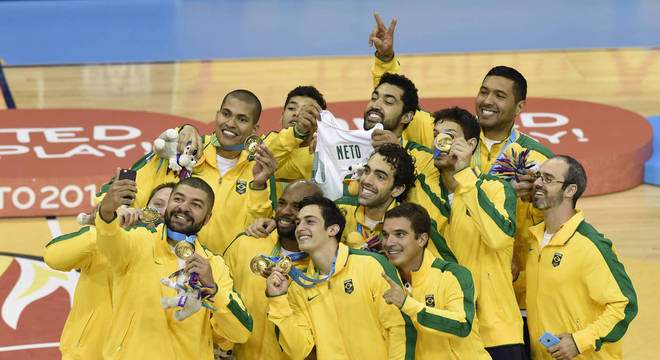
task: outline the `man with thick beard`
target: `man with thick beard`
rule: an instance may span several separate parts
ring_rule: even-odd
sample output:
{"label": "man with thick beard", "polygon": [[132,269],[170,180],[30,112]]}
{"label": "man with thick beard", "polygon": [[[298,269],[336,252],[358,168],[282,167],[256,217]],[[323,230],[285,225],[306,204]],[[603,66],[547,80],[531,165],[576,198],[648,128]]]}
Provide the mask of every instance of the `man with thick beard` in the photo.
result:
{"label": "man with thick beard", "polygon": [[[147,358],[170,359],[213,358],[213,337],[222,337],[236,343],[245,342],[252,328],[252,320],[239,296],[233,289],[233,282],[226,266],[221,257],[213,255],[196,242],[196,235],[210,219],[215,196],[210,186],[199,178],[192,177],[183,180],[175,186],[169,199],[165,213],[165,223],[152,230],[140,227],[126,232],[120,228],[121,220],[116,211],[122,205],[131,203],[136,195],[137,188],[134,181],[115,179],[100,205],[96,219],[97,245],[110,264],[113,278],[112,298],[113,302],[113,319],[103,353],[105,359],[130,359]],[[161,298],[175,296],[178,292],[161,284],[161,279],[166,279],[179,272],[196,273],[200,284],[207,292],[213,309],[205,307],[180,322],[173,315],[179,308],[162,309]],[[183,259],[176,256],[174,249],[182,240],[192,245],[195,253]]]}
{"label": "man with thick beard", "polygon": [[288,256],[293,262],[294,266],[305,269],[309,260],[306,253],[300,252],[295,236],[296,221],[300,203],[305,197],[322,194],[320,188],[310,181],[300,180],[288,185],[278,200],[274,220],[268,220],[275,224],[277,231],[270,233],[267,238],[256,238],[241,233],[228,247],[223,256],[232,274],[236,288],[241,294],[253,318],[254,325],[252,334],[246,343],[237,345],[233,348],[238,359],[288,359],[287,355],[283,352],[278,343],[274,324],[267,319],[267,300],[263,295],[266,289],[266,279],[253,274],[250,269],[250,263],[253,257],[260,255],[275,257]]}

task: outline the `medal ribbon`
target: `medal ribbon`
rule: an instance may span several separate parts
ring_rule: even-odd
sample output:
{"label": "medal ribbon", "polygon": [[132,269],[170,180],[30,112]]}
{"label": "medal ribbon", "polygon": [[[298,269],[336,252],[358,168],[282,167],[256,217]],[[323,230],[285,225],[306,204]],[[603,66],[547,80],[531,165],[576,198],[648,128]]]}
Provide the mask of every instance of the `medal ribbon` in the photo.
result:
{"label": "medal ribbon", "polygon": [[[299,285],[304,288],[311,288],[315,286],[320,283],[327,281],[331,278],[335,271],[335,267],[337,258],[337,254],[335,254],[331,268],[330,273],[320,278],[313,278],[308,276],[301,270],[294,266],[293,265],[288,274],[292,279],[295,282]],[[303,252],[299,252],[294,254],[297,256],[288,256],[293,261],[299,260],[309,255]],[[283,257],[274,257],[265,257],[276,263]]]}
{"label": "medal ribbon", "polygon": [[223,149],[221,150],[232,151],[242,151],[244,148],[244,144],[242,143],[229,146],[224,146],[220,144],[216,134],[214,132],[211,136],[210,143],[216,147]]}
{"label": "medal ribbon", "polygon": [[185,241],[189,243],[194,245],[194,244],[196,240],[196,235],[194,234],[190,235],[186,235],[182,233],[167,228],[167,237],[177,242],[181,241]]}

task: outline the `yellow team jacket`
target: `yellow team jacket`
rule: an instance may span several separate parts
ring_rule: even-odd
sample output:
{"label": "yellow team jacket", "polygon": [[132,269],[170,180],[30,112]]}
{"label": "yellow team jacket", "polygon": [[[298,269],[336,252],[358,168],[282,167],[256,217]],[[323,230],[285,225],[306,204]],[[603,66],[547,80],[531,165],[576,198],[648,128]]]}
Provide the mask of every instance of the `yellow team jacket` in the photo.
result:
{"label": "yellow team jacket", "polygon": [[105,257],[98,250],[96,244],[96,228],[87,226],[75,232],[65,234],[55,238],[46,245],[44,260],[52,269],[63,271],[80,270],[80,275],[75,292],[72,307],[62,331],[60,342],[60,350],[62,354],[62,359],[101,359],[103,343],[108,336],[109,325],[112,321],[111,288],[111,277],[109,265]]}
{"label": "yellow team jacket", "polygon": [[[253,330],[247,342],[233,346],[237,358],[242,360],[279,359],[289,359],[278,343],[274,324],[267,319],[267,299],[264,295],[266,290],[266,279],[252,273],[250,269],[250,262],[253,257],[258,255],[281,256],[281,248],[278,241],[277,231],[273,231],[266,239],[253,238],[244,234],[239,235],[228,247],[223,257],[231,272],[235,288],[240,294],[253,319]],[[294,263],[295,267],[302,268],[307,267],[308,260],[304,259]]]}
{"label": "yellow team jacket", "polygon": [[486,347],[522,343],[522,322],[512,285],[511,263],[516,225],[516,196],[510,185],[493,176],[479,173],[478,169],[466,168],[453,176],[459,184],[450,203],[448,190],[442,183],[439,171],[434,167],[429,167],[420,172],[414,190],[409,195],[409,201],[415,202],[426,208],[437,223],[438,230],[446,241],[450,252],[460,264],[468,268],[472,272],[477,293],[477,314],[480,324],[480,334]]}
{"label": "yellow team jacket", "polygon": [[[293,359],[301,359],[307,356],[315,345],[318,359],[415,359],[415,329],[407,315],[403,314],[394,306],[386,304],[382,296],[389,287],[388,283],[381,277],[381,273],[385,273],[400,284],[396,269],[380,255],[360,250],[350,249],[340,242],[335,265],[335,271],[329,280],[309,289],[305,289],[292,282],[288,294],[268,298],[268,319],[276,325],[276,335],[284,352]],[[312,262],[306,272],[309,276],[316,276]]]}
{"label": "yellow team jacket", "polygon": [[[351,196],[345,196],[335,201],[346,220],[346,222],[341,241],[350,247],[356,249],[361,249],[368,239],[375,237],[379,237],[381,233],[384,219],[380,219],[377,225],[372,229],[365,223],[365,210],[364,206],[359,205],[357,197]],[[396,206],[396,202],[392,202],[390,209]]]}
{"label": "yellow team jacket", "polygon": [[417,331],[416,359],[454,359],[477,360],[491,359],[489,355],[485,350],[478,331],[478,322],[475,316],[475,292],[472,276],[466,268],[455,263],[435,258],[430,251],[425,250],[421,266],[418,270],[411,273],[412,291],[406,298],[401,310],[410,317]]}
{"label": "yellow team jacket", "polygon": [[[528,244],[534,240],[532,235],[528,232],[529,227],[540,223],[543,219],[543,214],[535,208],[528,202],[517,199],[516,204],[516,221],[517,225],[514,248],[514,261],[516,261],[521,271],[518,278],[514,284],[514,288],[517,300],[521,309],[525,309],[525,281],[526,275],[524,270],[526,262]],[[550,150],[525,134],[520,132],[512,128],[514,142],[509,145],[505,151],[510,157],[512,149],[518,154],[525,149],[530,149],[528,163],[534,162],[539,166],[554,155]],[[475,153],[472,160],[472,165],[480,168],[482,173],[488,173],[505,145],[506,141],[493,145],[489,152],[485,144],[485,136],[482,130],[480,137],[479,149]]]}
{"label": "yellow team jacket", "polygon": [[579,210],[553,236],[549,243],[543,248],[539,249],[544,236],[545,222],[529,228],[535,239],[530,245],[527,261],[527,291],[528,321],[533,359],[553,359],[537,339],[546,331],[556,334],[571,333],[581,355],[575,359],[623,359],[621,339],[638,310],[636,293],[623,265],[619,260],[612,242],[601,234],[583,218],[583,213]]}
{"label": "yellow team jacket", "polygon": [[174,254],[166,239],[165,226],[160,224],[156,229],[138,228],[127,231],[122,230],[117,219],[107,223],[97,215],[96,222],[98,247],[107,258],[113,273],[112,299],[113,303],[113,320],[103,352],[105,359],[213,359],[213,337],[217,336],[235,343],[246,342],[252,328],[252,320],[238,293],[233,290],[233,283],[228,269],[221,257],[212,255],[198,244],[196,253],[208,259],[219,291],[213,298],[215,311],[204,308],[181,322],[174,319],[173,314],[177,309],[163,309],[160,302],[161,296],[176,296],[176,291],[161,284],[160,280],[169,276],[182,267],[182,262]]}
{"label": "yellow team jacket", "polygon": [[[211,251],[215,254],[222,254],[226,247],[238,234],[242,232],[257,218],[266,218],[271,217],[276,199],[274,181],[272,177],[267,188],[259,191],[250,189],[250,184],[253,179],[252,170],[256,162],[247,160],[247,151],[241,152],[236,165],[221,177],[217,164],[217,156],[216,147],[210,144],[210,136],[205,136],[203,155],[198,161],[193,170],[193,176],[202,178],[213,188],[215,195],[215,201],[211,220],[199,233],[198,240]],[[145,206],[152,189],[165,182],[178,182],[179,178],[167,169],[167,160],[163,161],[151,152],[133,165],[132,169],[138,171],[136,180],[138,191],[134,207],[141,207]],[[273,153],[278,162],[287,157],[292,150],[298,147],[301,140],[294,136],[293,129],[289,128],[277,133],[273,132],[265,136],[264,142]],[[105,192],[110,185],[105,185],[101,192]]]}

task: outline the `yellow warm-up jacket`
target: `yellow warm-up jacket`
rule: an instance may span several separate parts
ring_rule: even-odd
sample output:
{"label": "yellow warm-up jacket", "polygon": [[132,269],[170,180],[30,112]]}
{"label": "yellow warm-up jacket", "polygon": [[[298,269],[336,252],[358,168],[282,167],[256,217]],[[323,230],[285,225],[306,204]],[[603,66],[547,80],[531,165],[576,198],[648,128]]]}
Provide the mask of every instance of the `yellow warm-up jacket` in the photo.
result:
{"label": "yellow warm-up jacket", "polygon": [[[289,359],[278,343],[274,324],[267,319],[267,299],[264,295],[266,290],[266,279],[251,272],[250,265],[252,258],[258,255],[281,256],[281,247],[278,241],[277,231],[273,231],[267,238],[254,238],[243,234],[238,236],[228,247],[223,257],[232,274],[235,288],[240,294],[253,319],[253,328],[252,333],[247,342],[233,346],[237,359],[255,360],[266,359]],[[308,257],[293,263],[297,267],[303,269],[307,267]]]}
{"label": "yellow warm-up jacket", "polygon": [[105,359],[174,359],[213,358],[213,337],[223,338],[235,343],[246,342],[252,328],[252,320],[238,293],[233,290],[233,282],[228,269],[221,257],[213,255],[197,243],[196,253],[209,260],[218,290],[212,299],[215,311],[204,308],[180,322],[174,318],[175,308],[163,309],[160,301],[162,296],[175,296],[177,291],[161,284],[161,278],[167,278],[182,266],[167,241],[165,226],[160,224],[156,229],[138,228],[127,231],[121,229],[117,217],[108,224],[97,215],[96,222],[98,247],[111,266],[113,277],[112,299],[113,307],[113,320],[103,352]]}
{"label": "yellow warm-up jacket", "polygon": [[417,331],[416,359],[451,359],[482,360],[490,358],[484,347],[478,331],[478,322],[475,316],[475,289],[470,272],[464,267],[455,263],[435,258],[430,251],[425,250],[422,264],[418,270],[411,273],[411,281],[412,291],[406,298],[401,310],[410,317]]}
{"label": "yellow warm-up jacket", "polygon": [[[415,329],[407,315],[403,314],[394,306],[388,305],[382,297],[389,285],[380,274],[385,273],[400,284],[396,269],[380,255],[360,250],[350,249],[345,244],[339,244],[334,273],[328,280],[309,289],[306,289],[292,282],[287,294],[268,298],[268,318],[276,325],[279,343],[284,351],[293,359],[301,359],[307,356],[315,345],[318,359],[415,359]],[[308,276],[316,276],[312,262],[307,270]]]}
{"label": "yellow warm-up jacket", "polygon": [[545,223],[529,228],[535,239],[530,245],[527,261],[527,291],[528,321],[533,359],[553,359],[538,340],[545,331],[555,334],[570,333],[581,355],[575,359],[622,359],[622,338],[638,311],[637,298],[633,285],[618,257],[612,242],[585,221],[582,212],[578,210],[552,237],[549,243],[540,250],[540,245],[544,237]]}
{"label": "yellow warm-up jacket", "polygon": [[96,228],[87,226],[75,232],[65,234],[55,238],[45,246],[44,260],[52,269],[63,271],[80,270],[80,275],[74,295],[72,307],[62,331],[60,342],[60,350],[62,354],[62,359],[100,359],[102,355],[102,348],[108,334],[109,326],[112,321],[111,288],[111,278],[110,267],[105,257],[101,254],[96,245]]}
{"label": "yellow warm-up jacket", "polygon": [[[266,218],[272,215],[276,198],[274,180],[273,176],[268,187],[263,190],[254,190],[249,187],[253,179],[253,168],[256,161],[249,161],[247,151],[242,151],[235,166],[221,177],[217,165],[217,154],[216,147],[211,144],[211,136],[205,136],[203,155],[193,169],[193,176],[201,178],[207,182],[213,189],[215,194],[215,201],[211,221],[198,233],[198,240],[211,251],[215,254],[222,254],[226,247],[238,234],[242,232],[257,218]],[[167,162],[150,152],[132,166],[137,172],[136,184],[138,189],[137,198],[132,206],[137,208],[145,206],[151,191],[157,186],[166,182],[178,182],[179,178],[173,172],[168,171]],[[288,156],[292,150],[297,148],[302,140],[295,137],[293,129],[289,128],[278,133],[272,132],[264,137],[264,142],[273,153],[278,162]],[[110,185],[106,184],[101,191],[104,192]]]}
{"label": "yellow warm-up jacket", "polygon": [[409,200],[418,203],[426,208],[437,223],[438,230],[446,240],[449,250],[456,260],[471,271],[477,291],[477,314],[480,324],[480,334],[486,347],[522,343],[522,320],[515,297],[512,281],[511,266],[516,225],[516,196],[510,185],[493,176],[479,173],[477,169],[467,168],[455,174],[454,178],[458,184],[450,204],[448,189],[443,185],[439,171],[434,167],[428,167],[420,173],[415,186],[409,196]]}

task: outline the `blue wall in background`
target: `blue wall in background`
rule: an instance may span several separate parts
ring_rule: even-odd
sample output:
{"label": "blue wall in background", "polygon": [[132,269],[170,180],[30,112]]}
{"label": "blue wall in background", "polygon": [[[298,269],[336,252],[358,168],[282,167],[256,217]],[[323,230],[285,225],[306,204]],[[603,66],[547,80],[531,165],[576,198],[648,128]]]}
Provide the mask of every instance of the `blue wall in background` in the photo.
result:
{"label": "blue wall in background", "polygon": [[486,51],[618,47],[647,47],[660,45],[660,1],[611,0],[495,1],[343,1],[281,0],[277,1],[183,0],[86,0],[54,1],[0,1],[0,56],[9,65],[189,60],[196,59],[284,57],[288,56],[363,55],[372,52],[367,46],[368,34],[373,24],[372,12],[378,9],[388,23],[393,16],[399,17],[396,50],[403,53]]}

